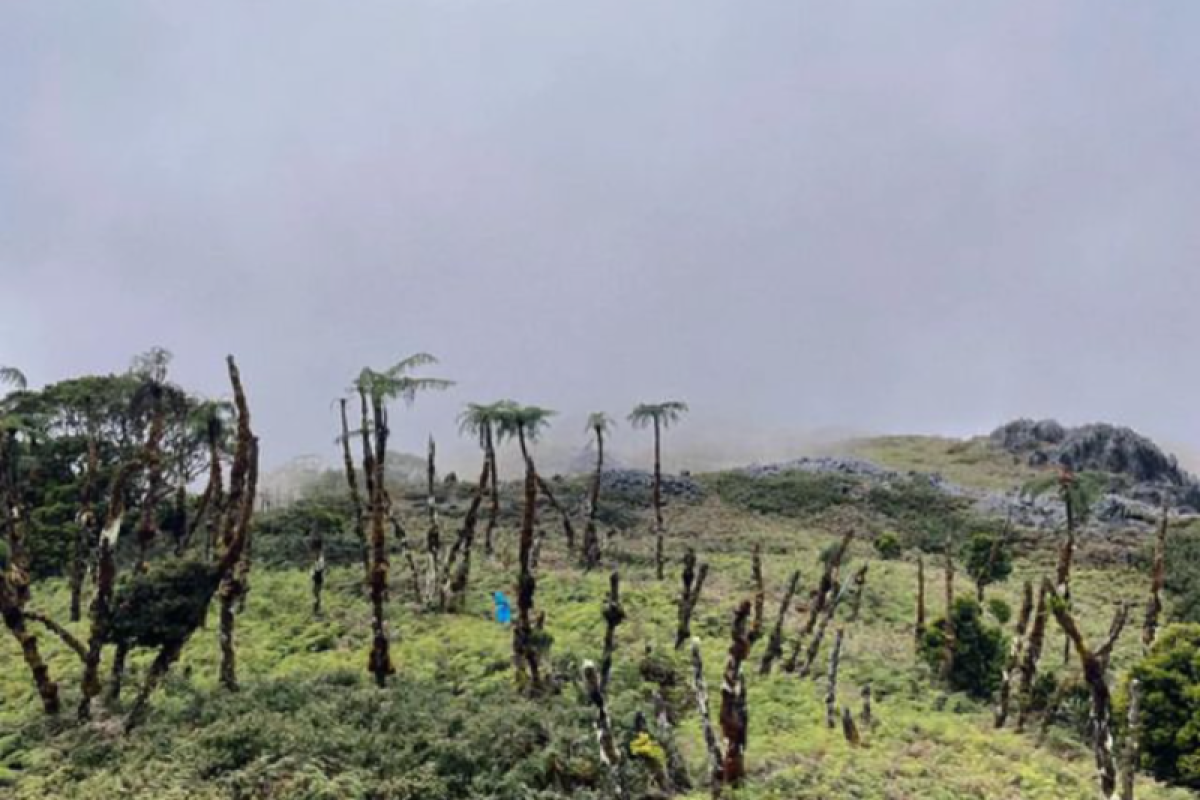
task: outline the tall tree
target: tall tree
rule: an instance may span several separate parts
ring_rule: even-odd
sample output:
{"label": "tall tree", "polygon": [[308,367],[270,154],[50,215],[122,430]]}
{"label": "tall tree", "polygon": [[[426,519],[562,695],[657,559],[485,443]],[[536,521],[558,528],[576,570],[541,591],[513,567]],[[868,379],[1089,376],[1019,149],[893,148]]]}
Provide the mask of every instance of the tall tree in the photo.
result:
{"label": "tall tree", "polygon": [[615,425],[614,421],[603,412],[594,412],[588,416],[587,429],[594,437],[596,460],[588,499],[587,518],[583,540],[583,568],[590,571],[599,565],[601,553],[600,541],[597,529],[597,520],[603,473],[605,437]]}
{"label": "tall tree", "polygon": [[476,437],[484,454],[489,489],[489,514],[484,536],[484,547],[485,555],[492,556],[494,552],[494,538],[500,510],[499,501],[498,470],[496,452],[497,427],[504,405],[502,401],[489,404],[469,403],[459,417],[460,432],[467,433]]}
{"label": "tall tree", "polygon": [[662,508],[662,493],[661,440],[663,431],[679,421],[689,409],[686,403],[679,401],[665,401],[660,403],[636,405],[627,418],[635,428],[653,427],[654,437],[653,504],[655,517],[656,557],[656,575],[659,580],[663,579],[665,559],[664,548],[665,529]]}
{"label": "tall tree", "polygon": [[354,382],[354,390],[358,393],[362,409],[363,469],[367,484],[370,516],[370,568],[369,591],[372,610],[372,647],[369,659],[369,668],[378,686],[382,687],[393,672],[385,613],[389,566],[387,554],[385,524],[390,516],[391,502],[386,486],[386,464],[387,444],[390,433],[388,422],[388,404],[398,398],[410,406],[421,392],[447,389],[454,384],[449,380],[413,375],[414,370],[437,363],[436,357],[419,352],[382,371],[364,368]]}
{"label": "tall tree", "polygon": [[501,439],[516,439],[524,462],[532,468],[535,485],[541,494],[560,517],[569,550],[573,550],[575,543],[574,528],[568,512],[559,501],[549,484],[537,470],[528,446],[537,441],[550,423],[550,419],[557,413],[553,410],[531,405],[522,405],[506,400],[498,403],[497,420],[497,433]]}
{"label": "tall tree", "polygon": [[1148,651],[1153,644],[1157,636],[1160,616],[1163,608],[1162,593],[1165,581],[1165,555],[1169,521],[1169,513],[1166,500],[1164,499],[1160,523],[1157,534],[1152,569],[1150,596],[1147,602],[1143,624],[1142,635],[1143,650]]}

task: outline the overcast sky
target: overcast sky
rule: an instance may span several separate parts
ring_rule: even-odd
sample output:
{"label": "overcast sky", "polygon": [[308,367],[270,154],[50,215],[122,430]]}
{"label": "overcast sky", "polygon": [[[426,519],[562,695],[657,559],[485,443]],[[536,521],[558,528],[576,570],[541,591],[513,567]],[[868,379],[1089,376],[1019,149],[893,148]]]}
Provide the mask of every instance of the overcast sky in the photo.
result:
{"label": "overcast sky", "polygon": [[623,414],[637,400],[686,398],[694,412],[677,433],[692,445],[748,432],[776,449],[818,429],[972,434],[1018,414],[1128,423],[1183,448],[1199,448],[1200,152],[1200,2],[1029,2],[549,1],[90,3],[0,1],[0,363],[21,366],[36,385],[82,372],[123,370],[132,354],[157,344],[175,351],[175,379],[212,395],[224,392],[222,355],[238,354],[269,463],[333,448],[332,402],[361,365],[383,366],[415,350],[435,353],[458,388],[394,419],[400,446],[412,450],[430,430],[449,441],[461,403],[509,396],[562,410],[561,442],[582,443],[581,415],[596,408]]}

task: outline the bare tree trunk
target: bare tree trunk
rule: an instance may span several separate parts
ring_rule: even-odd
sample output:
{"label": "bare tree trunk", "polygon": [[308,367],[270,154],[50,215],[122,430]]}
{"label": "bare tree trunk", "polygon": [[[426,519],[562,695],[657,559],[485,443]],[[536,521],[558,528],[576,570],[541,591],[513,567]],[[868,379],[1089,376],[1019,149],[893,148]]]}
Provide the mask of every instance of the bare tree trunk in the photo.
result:
{"label": "bare tree trunk", "polygon": [[323,616],[322,597],[326,571],[326,564],[323,540],[318,540],[315,550],[316,554],[311,574],[311,582],[313,603],[312,608],[312,617],[319,618]]}
{"label": "bare tree trunk", "polygon": [[839,577],[841,565],[855,534],[851,529],[843,537],[838,547],[825,563],[820,581],[809,605],[807,618],[800,630],[788,660],[785,665],[785,672],[795,672],[798,667],[800,653],[803,647],[803,640],[813,632],[832,596],[840,593]]}
{"label": "bare tree trunk", "polygon": [[625,620],[625,612],[620,600],[619,575],[618,571],[613,571],[610,576],[610,591],[605,603],[603,614],[606,625],[603,654],[600,667],[600,681],[602,689],[606,691],[609,683],[615,649],[615,641],[616,629]]}
{"label": "bare tree trunk", "polygon": [[1046,588],[1043,582],[1039,589],[1032,626],[1020,668],[1020,681],[1018,694],[1019,702],[1018,718],[1016,728],[1018,732],[1023,731],[1031,709],[1033,687],[1042,650],[1049,613]]}
{"label": "bare tree trunk", "polygon": [[1003,670],[998,702],[994,720],[994,727],[998,729],[1003,728],[1008,718],[1012,685],[1020,664],[1026,636],[1033,609],[1033,590],[1031,581],[1026,581],[1023,590],[1023,598],[1016,629],[1010,648],[1009,655]]}
{"label": "bare tree trunk", "polygon": [[461,610],[465,603],[465,595],[469,582],[472,551],[479,513],[490,479],[490,465],[485,457],[476,491],[464,519],[462,526],[446,563],[447,584],[442,596],[446,598],[445,610],[456,611]]}
{"label": "bare tree trunk", "polygon": [[82,593],[89,560],[97,536],[94,497],[99,466],[99,446],[94,436],[89,436],[87,444],[87,457],[84,480],[80,500],[80,512],[76,519],[77,528],[69,581],[70,591],[70,605],[69,618],[71,622],[78,622],[82,615]]}
{"label": "bare tree trunk", "polygon": [[25,609],[24,614],[26,622],[36,622],[43,625],[48,630],[57,635],[62,642],[79,656],[81,660],[86,659],[86,646],[66,628],[51,618],[38,612]]}
{"label": "bare tree trunk", "polygon": [[583,547],[583,566],[586,572],[599,566],[601,554],[600,540],[597,529],[597,519],[603,472],[604,456],[604,435],[602,427],[595,430],[597,450],[596,464],[591,485],[588,506],[588,516],[584,532]]}
{"label": "bare tree trunk", "polygon": [[1142,632],[1143,652],[1148,651],[1156,639],[1159,621],[1163,607],[1162,598],[1162,591],[1165,581],[1165,553],[1169,518],[1165,499],[1155,547],[1150,595],[1146,608]]}
{"label": "bare tree trunk", "polygon": [[390,653],[390,647],[385,612],[387,596],[389,565],[386,543],[385,519],[388,515],[388,498],[385,486],[385,462],[388,433],[386,410],[381,399],[374,399],[371,409],[375,443],[366,442],[365,451],[370,453],[369,460],[364,460],[364,474],[370,474],[369,487],[371,517],[370,524],[371,564],[369,592],[372,610],[372,645],[368,667],[378,687],[385,687],[388,677],[395,672]]}
{"label": "bare tree trunk", "polygon": [[569,513],[556,497],[549,484],[539,473],[536,477],[539,489],[556,513],[560,516],[569,553],[575,551],[575,531]]}
{"label": "bare tree trunk", "polygon": [[125,721],[124,729],[127,734],[140,724],[144,718],[148,705],[149,699],[182,652],[186,640],[167,644],[162,647],[149,669],[133,705]]}
{"label": "bare tree trunk", "polygon": [[40,654],[36,637],[29,632],[21,605],[17,600],[16,593],[7,575],[0,575],[0,613],[6,626],[21,648],[23,657],[32,677],[42,702],[45,713],[56,716],[61,709],[61,705],[57,683],[52,680],[49,669]]}
{"label": "bare tree trunk", "polygon": [[[1070,490],[1076,480],[1072,473],[1064,471],[1060,477],[1060,488],[1065,507],[1066,519],[1066,537],[1060,548],[1056,572],[1055,586],[1058,593],[1069,608],[1072,600],[1070,580],[1076,546],[1076,510],[1071,498]],[[1063,665],[1069,663],[1071,643],[1068,636],[1064,636],[1063,651]]]}
{"label": "bare tree trunk", "polygon": [[[370,550],[367,542],[363,503],[350,446],[350,434],[347,416],[347,399],[339,399],[342,433],[341,439],[344,467],[352,510],[352,517],[356,536],[359,542],[364,575],[368,582],[371,574],[370,557]],[[364,425],[365,423],[365,399],[364,402]],[[364,445],[367,440],[364,435]]]}
{"label": "bare tree trunk", "polygon": [[843,628],[836,631],[832,650],[830,654],[827,677],[827,687],[825,699],[826,711],[826,725],[830,730],[835,729],[838,715],[837,692],[839,667],[844,634]]}
{"label": "bare tree trunk", "polygon": [[845,597],[848,587],[840,587],[831,601],[827,603],[814,633],[809,643],[804,662],[797,671],[798,677],[803,678],[809,675],[818,656],[828,625],[833,619],[839,606]]}
{"label": "bare tree trunk", "polygon": [[720,795],[723,779],[723,765],[725,757],[711,721],[710,705],[704,675],[699,640],[695,638],[691,639],[692,668],[692,686],[703,731],[708,758],[709,778],[712,795],[716,797]]}
{"label": "bare tree trunk", "polygon": [[693,614],[708,573],[708,565],[700,562],[698,572],[695,551],[689,548],[684,557],[684,568],[682,574],[682,588],[678,608],[678,623],[675,644],[677,650],[692,636],[690,627]]}
{"label": "bare tree trunk", "polygon": [[669,707],[660,689],[656,689],[654,695],[655,712],[658,740],[666,753],[666,773],[668,782],[664,789],[668,794],[673,794],[677,791],[688,791],[692,786],[686,763],[676,744],[674,729],[670,718]]}
{"label": "bare tree trunk", "polygon": [[776,623],[768,640],[765,652],[760,667],[760,675],[769,675],[772,669],[774,661],[783,656],[783,628],[800,580],[800,572],[797,570],[792,573],[780,607]]}
{"label": "bare tree trunk", "polygon": [[431,436],[428,441],[427,472],[427,497],[428,529],[426,541],[426,577],[424,597],[427,606],[440,609],[445,606],[442,582],[442,554],[441,533],[436,494],[436,450],[434,441]]}
{"label": "bare tree trunk", "polygon": [[856,622],[860,615],[861,607],[869,564],[863,564],[856,572],[852,580],[852,589],[851,610],[849,622]]}
{"label": "bare tree trunk", "polygon": [[619,799],[627,796],[623,772],[623,761],[613,733],[603,683],[594,663],[590,661],[585,661],[582,670],[585,685],[590,702],[595,706],[597,713],[595,725],[601,760],[609,770],[614,794]]}
{"label": "bare tree trunk", "polygon": [[1139,743],[1142,732],[1140,708],[1141,696],[1141,688],[1139,680],[1135,678],[1129,682],[1129,701],[1126,737],[1122,754],[1120,800],[1134,800],[1136,774],[1139,763]]}
{"label": "bare tree trunk", "polygon": [[874,721],[872,703],[872,689],[869,683],[863,686],[861,690],[862,708],[862,712],[861,717],[864,727],[869,730],[874,726]]}
{"label": "bare tree trunk", "polygon": [[148,550],[158,532],[158,522],[157,507],[162,481],[162,461],[161,444],[165,426],[165,413],[161,396],[161,389],[155,397],[154,409],[143,458],[146,471],[146,491],[141,510],[141,514],[137,531],[138,555],[136,571],[141,573],[146,571]]}
{"label": "bare tree trunk", "polygon": [[847,706],[842,709],[842,724],[844,737],[850,745],[856,747],[861,745],[861,736],[857,726],[854,721],[851,709]]}
{"label": "bare tree trunk", "polygon": [[106,698],[108,704],[114,706],[119,702],[123,686],[123,682],[129,651],[128,643],[118,643],[111,668]]}
{"label": "bare tree trunk", "polygon": [[497,462],[494,444],[494,432],[490,422],[485,431],[486,456],[489,466],[490,490],[489,494],[490,500],[488,521],[485,531],[485,554],[490,558],[494,553],[494,532],[498,522],[500,508],[499,503],[499,487]]}
{"label": "bare tree trunk", "polygon": [[1091,696],[1091,724],[1092,742],[1101,794],[1105,798],[1111,798],[1117,790],[1117,765],[1113,750],[1112,715],[1111,697],[1106,675],[1112,651],[1127,620],[1129,608],[1123,604],[1117,609],[1106,641],[1094,652],[1084,642],[1082,634],[1065,601],[1052,586],[1047,585],[1047,591],[1052,600],[1050,604],[1051,611],[1077,652]]}
{"label": "bare tree trunk", "polygon": [[917,562],[917,601],[915,631],[915,636],[918,646],[923,638],[926,628],[926,593],[923,554],[918,553]]}
{"label": "bare tree trunk", "polygon": [[742,785],[745,775],[745,751],[747,742],[748,722],[747,698],[743,664],[750,651],[751,645],[747,630],[747,621],[751,611],[750,601],[743,601],[735,613],[732,629],[730,649],[722,682],[721,693],[720,723],[725,757],[722,766],[722,778],[725,785],[737,788]]}
{"label": "bare tree trunk", "polygon": [[534,640],[535,634],[533,615],[536,580],[532,566],[536,517],[536,502],[537,488],[535,470],[532,460],[526,455],[525,464],[524,505],[519,540],[518,606],[516,623],[513,627],[513,650],[518,682],[525,685],[530,694],[538,694],[541,690],[540,656]]}
{"label": "bare tree trunk", "polygon": [[753,617],[748,636],[752,645],[761,637],[764,625],[765,604],[766,598],[765,584],[762,567],[761,550],[761,544],[756,542],[753,549],[752,560],[752,577],[755,588],[753,607]]}

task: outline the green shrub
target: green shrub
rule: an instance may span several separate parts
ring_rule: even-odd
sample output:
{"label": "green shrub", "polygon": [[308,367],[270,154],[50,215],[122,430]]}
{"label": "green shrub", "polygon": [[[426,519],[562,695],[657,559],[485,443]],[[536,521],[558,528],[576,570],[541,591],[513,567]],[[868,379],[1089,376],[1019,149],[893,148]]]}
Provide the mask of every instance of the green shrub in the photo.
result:
{"label": "green shrub", "polygon": [[844,476],[812,473],[800,471],[786,471],[773,475],[756,477],[740,472],[723,473],[715,478],[715,492],[726,503],[756,512],[801,517],[821,512],[850,502],[856,481]]}
{"label": "green shrub", "polygon": [[1002,626],[1007,625],[1012,617],[1012,609],[1008,602],[1001,598],[996,597],[988,599],[987,604],[987,608],[990,615]]}
{"label": "green shrub", "polygon": [[1179,531],[1172,532],[1167,541],[1166,554],[1165,589],[1170,599],[1171,618],[1175,621],[1200,623],[1200,531],[1193,526]]}
{"label": "green shrub", "polygon": [[108,632],[110,641],[138,647],[158,647],[181,640],[200,626],[216,585],[217,573],[215,565],[188,559],[171,559],[155,564],[145,573],[125,577],[118,585],[115,594],[113,620]]}
{"label": "green shrub", "polygon": [[1003,534],[981,532],[973,535],[968,542],[965,551],[965,568],[982,594],[982,589],[991,584],[1005,581],[1011,574],[1013,569],[1011,548],[1002,538]]}
{"label": "green shrub", "polygon": [[[1006,646],[1003,634],[999,628],[985,626],[981,606],[973,599],[961,597],[956,599],[953,608],[954,635],[953,664],[949,679],[951,687],[981,699],[988,699],[999,685]],[[944,658],[946,620],[942,618],[937,620],[926,630],[920,645],[921,657],[936,670],[940,669]]]}
{"label": "green shrub", "polygon": [[898,537],[893,532],[885,532],[876,538],[873,544],[876,551],[880,558],[886,560],[894,560],[900,558],[903,552],[903,546]]}
{"label": "green shrub", "polygon": [[1194,789],[1200,789],[1200,623],[1170,625],[1164,629],[1150,651],[1130,672],[1141,684],[1142,751],[1143,765],[1159,779]]}

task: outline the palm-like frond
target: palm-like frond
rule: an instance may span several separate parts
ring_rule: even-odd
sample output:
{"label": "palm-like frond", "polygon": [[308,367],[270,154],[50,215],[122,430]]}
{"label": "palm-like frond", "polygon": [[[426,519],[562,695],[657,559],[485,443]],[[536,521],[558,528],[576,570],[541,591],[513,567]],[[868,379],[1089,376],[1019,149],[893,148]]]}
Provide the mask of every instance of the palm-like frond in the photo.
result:
{"label": "palm-like frond", "polygon": [[522,405],[510,400],[503,400],[496,404],[496,429],[500,440],[516,438],[523,434],[526,441],[533,442],[538,440],[543,432],[550,424],[550,419],[557,413],[552,409],[529,405]]}
{"label": "palm-like frond", "polygon": [[589,432],[596,432],[602,434],[608,433],[615,427],[616,423],[609,415],[602,411],[589,414],[585,428]]}
{"label": "palm-like frond", "polygon": [[363,368],[354,382],[353,389],[377,400],[402,399],[407,404],[411,404],[419,393],[427,391],[443,391],[455,385],[453,381],[436,378],[418,377],[407,374],[410,370],[425,365],[438,363],[430,354],[420,353],[404,359],[383,371],[377,371],[370,368]]}
{"label": "palm-like frond", "polygon": [[665,401],[660,403],[648,404],[639,404],[629,413],[628,420],[634,428],[644,428],[656,422],[664,429],[679,421],[689,410],[688,405],[681,401]]}
{"label": "palm-like frond", "polygon": [[26,377],[22,371],[15,367],[0,365],[0,385],[6,385],[11,386],[19,391],[27,390],[28,384]]}

